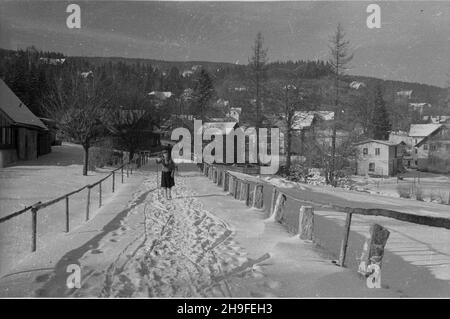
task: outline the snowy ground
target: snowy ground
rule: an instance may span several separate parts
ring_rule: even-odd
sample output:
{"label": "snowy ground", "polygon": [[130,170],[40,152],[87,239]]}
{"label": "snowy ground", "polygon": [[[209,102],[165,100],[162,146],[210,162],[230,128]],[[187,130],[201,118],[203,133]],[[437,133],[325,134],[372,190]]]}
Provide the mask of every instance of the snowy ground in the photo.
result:
{"label": "snowy ground", "polygon": [[[233,240],[233,234],[228,225],[218,218],[202,208],[202,204],[187,188],[185,179],[177,177],[177,184],[173,194],[174,200],[168,201],[157,191],[150,192],[143,202],[134,207],[119,229],[109,234],[101,240],[97,248],[85,254],[79,261],[83,268],[89,275],[82,288],[75,292],[73,296],[132,297],[175,297],[232,296],[233,286],[245,276],[260,276],[261,270],[246,256],[246,252]],[[100,253],[108,255],[111,250],[116,250],[114,243],[124,238],[129,233],[137,234],[135,240],[120,253],[118,258],[108,265],[105,272],[105,267],[93,268]],[[156,177],[153,172],[143,185],[142,192],[155,188]],[[141,218],[140,224],[135,222]]]}
{"label": "snowy ground", "polygon": [[[78,145],[65,143],[61,146],[53,146],[52,152],[34,160],[18,162],[14,165],[0,169],[0,217],[6,216],[25,207],[32,205],[39,201],[45,202],[99,180],[110,172],[111,168],[106,168],[89,171],[87,176],[82,176],[83,148]],[[30,252],[31,234],[31,214],[27,212],[0,225],[0,275],[16,264]],[[37,226],[38,232],[38,249],[43,249],[53,236],[65,230],[65,201],[61,202],[38,211],[38,222]],[[71,196],[69,201],[70,213],[70,227],[73,228],[83,223],[85,219],[85,213],[87,190]],[[103,204],[112,196],[111,178],[104,183],[102,190]],[[91,191],[92,215],[93,217],[98,206],[98,186]],[[120,178],[116,178],[116,187],[120,186]]]}
{"label": "snowy ground", "polygon": [[450,176],[414,171],[411,171],[401,174],[402,180],[397,180],[397,177],[389,177],[377,178],[362,176],[352,176],[351,179],[355,184],[355,188],[371,193],[394,197],[400,197],[399,189],[401,189],[405,192],[409,190],[414,194],[419,191],[423,200],[428,202],[433,201],[437,201],[441,199],[445,202],[450,198]]}
{"label": "snowy ground", "polygon": [[[125,184],[111,202],[103,207],[93,220],[73,232],[61,237],[36,255],[34,262],[22,263],[14,273],[0,280],[0,296],[142,297],[342,297],[448,296],[447,289],[442,288],[441,282],[429,276],[430,272],[419,270],[433,265],[431,272],[436,278],[447,274],[447,247],[437,240],[446,236],[436,232],[431,233],[422,231],[417,237],[418,226],[386,224],[392,231],[385,269],[390,272],[383,277],[384,289],[369,289],[354,270],[334,266],[331,260],[336,258],[322,247],[299,240],[298,236],[288,233],[283,226],[269,219],[263,211],[249,208],[242,202],[235,199],[202,175],[194,164],[181,164],[189,168],[182,170],[177,178],[172,201],[164,200],[156,186],[157,176],[152,164],[136,174],[143,179],[130,188],[132,184]],[[280,180],[271,180],[287,191],[307,196],[312,200],[355,201],[359,206],[362,201],[366,206],[368,197],[384,205],[399,205],[406,201],[391,198],[392,203],[386,203],[382,197],[354,192],[332,192],[308,185],[299,188],[294,184]],[[318,227],[337,246],[341,232],[335,225],[341,223],[342,215],[318,211]],[[67,289],[67,264],[80,264],[82,271],[81,289]],[[354,232],[365,233],[369,222],[355,218]],[[355,241],[352,233],[350,243],[360,250],[363,242]],[[404,280],[411,283],[412,289],[402,290]],[[429,209],[441,205],[421,203]],[[406,274],[402,273],[405,265],[417,265],[417,267],[407,267]],[[388,276],[391,272],[388,267],[394,268],[394,278]],[[349,261],[354,257],[349,253]]]}
{"label": "snowy ground", "polygon": [[[130,185],[126,184],[110,204],[102,208],[95,218],[73,233],[62,237],[27,263],[22,263],[14,273],[0,279],[0,296],[128,297],[289,297],[360,296],[398,296],[387,289],[370,289],[352,271],[334,266],[326,252],[310,243],[302,242],[297,236],[287,233],[283,226],[266,219],[264,211],[249,208],[224,192],[199,173],[194,164],[187,170],[183,170],[177,178],[172,201],[164,200],[156,187],[156,171],[143,171],[136,173],[146,179],[124,192]],[[67,267],[71,264],[80,264],[82,277],[80,289],[70,289],[66,287]]]}

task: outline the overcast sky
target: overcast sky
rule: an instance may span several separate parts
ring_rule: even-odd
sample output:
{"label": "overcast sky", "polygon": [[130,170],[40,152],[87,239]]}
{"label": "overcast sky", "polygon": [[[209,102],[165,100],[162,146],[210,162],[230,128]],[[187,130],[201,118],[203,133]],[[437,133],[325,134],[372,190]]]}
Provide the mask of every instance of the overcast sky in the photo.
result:
{"label": "overcast sky", "polygon": [[[10,49],[22,48],[33,45],[43,50],[60,51],[67,55],[86,56],[113,56],[176,60],[215,61],[246,63],[251,52],[251,46],[257,31],[263,33],[270,60],[324,59],[328,57],[328,38],[334,31],[338,22],[342,24],[354,50],[355,56],[350,73],[369,76],[446,86],[450,69],[450,1],[442,2],[371,1],[333,2],[304,1],[298,2],[133,2],[103,1],[99,2],[67,1],[0,1],[0,47]],[[378,3],[381,8],[382,29],[368,29],[366,25],[366,8],[369,3]],[[66,25],[66,6],[70,3],[78,3],[81,8],[81,29],[68,29]]]}

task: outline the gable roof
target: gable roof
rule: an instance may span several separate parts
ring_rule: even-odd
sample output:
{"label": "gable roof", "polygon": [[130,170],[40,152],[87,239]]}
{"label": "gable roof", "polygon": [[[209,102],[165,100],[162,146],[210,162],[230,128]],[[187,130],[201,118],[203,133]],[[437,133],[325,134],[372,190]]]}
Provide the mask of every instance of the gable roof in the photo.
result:
{"label": "gable roof", "polygon": [[14,93],[6,84],[1,78],[0,80],[0,110],[4,112],[8,118],[10,118],[14,125],[29,126],[38,128],[46,130],[48,129],[41,120],[32,113],[29,109]]}
{"label": "gable roof", "polygon": [[409,136],[414,137],[424,137],[428,136],[441,127],[442,124],[411,124],[409,134]]}
{"label": "gable roof", "polygon": [[204,133],[206,130],[211,128],[219,130],[221,132],[226,135],[233,131],[238,124],[237,122],[207,122],[203,124],[202,128],[201,128]]}
{"label": "gable roof", "polygon": [[329,121],[334,119],[334,112],[330,111],[296,111],[294,115],[294,122],[292,126],[292,129],[296,130],[300,130],[306,128],[307,128],[313,125],[315,119],[319,119],[325,121]]}
{"label": "gable roof", "polygon": [[430,138],[437,134],[440,130],[445,128],[450,129],[450,125],[440,124],[438,128],[439,129],[434,130],[431,134],[425,137],[415,145],[414,145],[415,147],[419,147],[426,143]]}
{"label": "gable roof", "polygon": [[384,140],[369,139],[369,140],[362,141],[360,142],[354,143],[354,145],[360,145],[370,143],[376,143],[385,145],[390,146],[397,146],[403,144],[407,145],[406,144],[406,143],[402,141],[400,142],[396,142]]}

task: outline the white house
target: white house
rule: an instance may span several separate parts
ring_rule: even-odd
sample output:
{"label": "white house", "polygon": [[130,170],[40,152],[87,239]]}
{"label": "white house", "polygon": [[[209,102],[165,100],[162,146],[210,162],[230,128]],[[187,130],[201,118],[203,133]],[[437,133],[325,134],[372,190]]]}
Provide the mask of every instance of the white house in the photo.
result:
{"label": "white house", "polygon": [[395,176],[401,166],[404,142],[397,143],[389,141],[372,139],[356,143],[355,145],[358,151],[357,164],[357,175],[363,175]]}
{"label": "white house", "polygon": [[409,134],[407,134],[411,137],[413,146],[411,153],[412,158],[412,162],[407,165],[414,168],[422,166],[427,163],[428,159],[429,151],[429,147],[428,143],[423,143],[419,144],[423,139],[429,136],[437,130],[443,125],[441,124],[411,124]]}

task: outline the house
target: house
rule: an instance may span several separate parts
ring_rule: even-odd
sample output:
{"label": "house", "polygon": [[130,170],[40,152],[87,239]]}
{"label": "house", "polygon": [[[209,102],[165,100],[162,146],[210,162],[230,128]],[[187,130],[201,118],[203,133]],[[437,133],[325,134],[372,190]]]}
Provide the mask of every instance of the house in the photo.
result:
{"label": "house", "polygon": [[358,152],[357,163],[357,168],[356,170],[358,175],[394,176],[398,171],[401,165],[404,142],[397,143],[383,140],[377,140],[371,139],[354,144],[356,147]]}
{"label": "house", "polygon": [[[213,129],[218,131],[222,133],[223,147],[223,157],[222,162],[226,164],[226,154],[231,150],[227,150],[226,140],[228,135],[235,132],[233,131],[239,127],[239,125],[237,122],[232,121],[228,122],[205,122],[200,129],[202,130],[201,134],[203,135],[207,129]],[[236,136],[234,144],[233,142],[234,163],[238,162],[237,161],[237,157]],[[203,143],[203,147],[212,141],[204,140]],[[245,144],[245,149],[249,148]],[[196,132],[199,133],[201,132]],[[214,151],[213,154],[214,156]]]}
{"label": "house", "polygon": [[169,92],[161,91],[153,91],[149,93],[148,94],[148,95],[157,99],[161,100],[165,100],[172,97],[174,94],[172,92],[168,91]]}
{"label": "house", "polygon": [[413,92],[413,90],[402,90],[404,91],[400,91],[396,92],[396,95],[399,97],[404,98],[411,99]]}
{"label": "house", "polygon": [[428,145],[428,161],[420,161],[419,169],[441,173],[450,173],[450,124],[446,124],[439,126],[439,128],[429,135],[423,139],[415,146],[418,148]]}
{"label": "house", "polygon": [[413,147],[411,151],[411,162],[406,166],[414,168],[426,167],[428,163],[429,146],[427,142],[419,144],[422,140],[432,134],[442,126],[442,124],[411,124],[408,136],[412,139],[411,143]]}
{"label": "house", "polygon": [[0,168],[8,164],[20,160],[27,160],[34,159],[51,151],[51,140],[49,131],[42,121],[37,117],[28,109],[5,83],[4,81],[0,79]]}
{"label": "house", "polygon": [[361,88],[365,88],[366,86],[366,84],[362,82],[354,81],[352,81],[349,85],[349,87],[357,90]]}
{"label": "house", "polygon": [[409,136],[409,132],[403,131],[391,131],[389,135],[389,141],[395,143],[399,143],[403,142],[404,143],[403,154],[403,160],[402,158],[403,167],[411,167],[414,162],[413,154],[414,152],[413,138]]}
{"label": "house", "polygon": [[39,59],[41,63],[53,65],[60,65],[64,64],[64,63],[66,59],[64,58],[48,58],[42,57]]}
{"label": "house", "polygon": [[430,109],[432,107],[430,103],[409,103],[408,105],[411,110],[417,112],[421,114],[423,113],[425,109]]}
{"label": "house", "polygon": [[446,123],[450,123],[450,115],[439,115],[435,116],[425,115],[427,116],[423,116],[423,120],[425,121],[429,121],[427,122],[435,124]]}
{"label": "house", "polygon": [[227,112],[227,116],[233,119],[237,122],[239,123],[240,115],[242,112],[242,108],[238,107],[231,107],[228,113]]}

